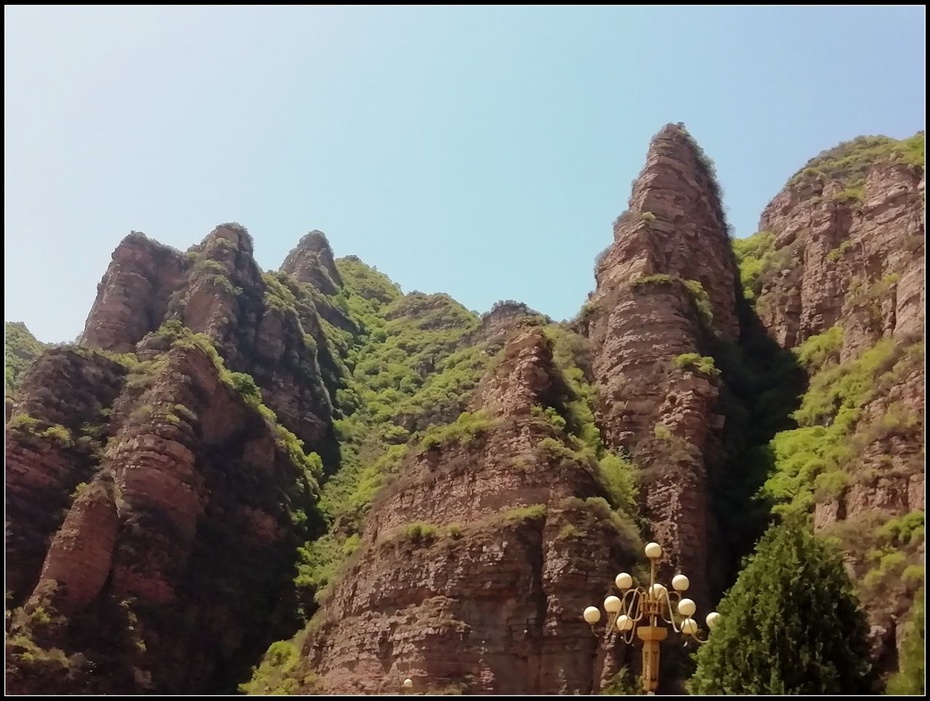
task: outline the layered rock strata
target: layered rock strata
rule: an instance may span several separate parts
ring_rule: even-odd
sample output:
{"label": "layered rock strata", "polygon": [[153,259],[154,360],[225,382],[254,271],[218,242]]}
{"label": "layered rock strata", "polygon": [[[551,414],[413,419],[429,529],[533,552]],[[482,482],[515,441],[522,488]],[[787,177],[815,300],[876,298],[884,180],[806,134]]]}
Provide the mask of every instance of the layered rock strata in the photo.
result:
{"label": "layered rock strata", "polygon": [[478,693],[588,693],[616,668],[617,647],[604,649],[579,616],[584,606],[606,593],[617,568],[633,566],[639,542],[634,529],[609,509],[594,466],[566,446],[565,437],[534,412],[534,408],[561,407],[567,390],[551,360],[550,343],[539,327],[518,331],[505,348],[503,361],[478,392],[473,421],[439,442],[428,442],[409,456],[394,482],[380,492],[367,522],[363,542],[308,631],[301,650],[317,675],[319,688],[331,693],[373,693],[399,691],[402,679],[409,676],[422,691]]}
{"label": "layered rock strata", "polygon": [[714,551],[714,526],[709,517],[708,502],[707,455],[725,420],[718,410],[719,382],[709,351],[711,340],[735,341],[740,333],[736,313],[735,264],[711,164],[681,126],[667,125],[653,138],[642,172],[634,184],[628,208],[615,222],[613,243],[600,257],[596,270],[597,287],[582,310],[579,325],[594,345],[593,372],[600,396],[599,423],[611,448],[629,450],[643,473],[643,505],[654,535],[670,556],[665,570],[685,570],[697,584],[695,595],[702,606],[708,603],[706,584],[713,568],[707,554]]}

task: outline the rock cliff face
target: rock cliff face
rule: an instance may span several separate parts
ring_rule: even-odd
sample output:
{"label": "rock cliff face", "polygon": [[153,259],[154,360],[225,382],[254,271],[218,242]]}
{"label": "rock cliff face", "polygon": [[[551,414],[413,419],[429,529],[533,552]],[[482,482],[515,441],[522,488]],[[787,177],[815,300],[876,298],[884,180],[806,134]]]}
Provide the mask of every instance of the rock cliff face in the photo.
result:
{"label": "rock cliff face", "polygon": [[[319,320],[313,308],[305,309],[303,325],[295,310],[294,296],[274,276],[263,276],[254,260],[252,238],[239,224],[221,225],[185,255],[135,233],[127,237],[113,254],[113,260],[98,289],[98,295],[85,326],[81,344],[89,348],[118,353],[132,351],[145,334],[157,329],[165,320],[176,319],[196,333],[203,333],[216,344],[231,371],[251,373],[262,392],[264,400],[279,417],[282,424],[330,463],[337,461],[338,449],[332,430],[332,402],[320,368],[317,347],[326,343],[320,336]],[[310,246],[322,262],[333,260],[322,233],[314,232],[287,259],[306,262]],[[300,269],[306,271],[313,267],[308,263]],[[311,334],[309,343],[305,336],[305,329]]]}
{"label": "rock cliff face", "polygon": [[21,400],[13,406],[14,415],[9,423],[6,441],[7,579],[6,587],[15,602],[22,602],[36,586],[50,540],[62,522],[63,511],[70,505],[70,495],[80,483],[88,481],[99,465],[99,451],[109,431],[106,415],[122,388],[127,370],[119,364],[103,356],[56,348],[44,354],[26,376],[20,391]]}
{"label": "rock cliff face", "polygon": [[281,629],[273,625],[277,603],[293,585],[287,573],[303,528],[294,526],[313,512],[312,479],[295,463],[272,425],[239,393],[208,343],[188,334],[179,340],[151,334],[138,345],[139,363],[130,373],[118,363],[89,351],[56,351],[45,355],[23,385],[23,400],[16,405],[7,439],[7,530],[13,603],[25,603],[13,620],[7,640],[9,692],[38,693],[54,688],[91,693],[177,693],[221,688],[245,673],[250,662]]}
{"label": "rock cliff face", "polygon": [[286,258],[282,266],[281,270],[300,282],[310,284],[324,294],[330,295],[338,293],[343,287],[343,281],[336,265],[332,250],[324,234],[317,229],[303,236],[298,245]]}
{"label": "rock cliff face", "polygon": [[[184,254],[133,232],[116,248],[78,345],[7,354],[7,685],[12,693],[226,693],[242,682],[249,693],[393,693],[408,676],[417,692],[546,694],[598,692],[630,658],[630,650],[592,635],[580,612],[607,594],[618,570],[638,572],[645,537],[663,544],[662,578],[687,573],[700,611],[731,583],[734,563],[752,544],[757,489],[779,508],[812,512],[819,530],[839,538],[874,624],[877,659],[893,668],[898,626],[923,576],[923,433],[924,179],[922,146],[871,136],[815,157],[765,209],[757,236],[730,241],[711,163],[681,125],[667,125],[655,136],[609,247],[596,261],[596,288],[572,324],[558,324],[515,301],[500,302],[481,318],[444,294],[407,293],[353,256],[337,260],[321,231],[306,234],[275,273],[258,269],[250,235],[238,224],[223,224]],[[794,389],[793,378],[806,373],[807,388]]]}
{"label": "rock cliff face", "polygon": [[[850,358],[885,336],[900,339],[921,337],[925,302],[924,273],[924,175],[922,167],[892,162],[880,162],[868,170],[861,199],[850,199],[843,182],[808,175],[792,183],[767,206],[760,221],[760,231],[774,233],[773,252],[784,260],[782,268],[766,276],[756,308],[775,339],[791,348],[843,321],[844,330],[843,359]],[[878,305],[868,305],[863,297],[867,288],[886,280],[887,290],[873,290],[872,300]]]}
{"label": "rock cliff face", "polygon": [[150,239],[140,232],[131,232],[113,252],[111,262],[98,287],[97,296],[87,320],[81,341],[87,347],[120,353],[132,351],[136,343],[147,333],[156,329],[165,317],[170,296],[180,285],[185,266],[184,256],[179,252]]}
{"label": "rock cliff face", "polygon": [[551,343],[539,327],[517,331],[506,345],[501,363],[483,384],[474,401],[475,414],[466,414],[442,433],[429,434],[405,460],[394,481],[379,494],[367,521],[362,544],[301,642],[300,655],[316,673],[315,684],[300,689],[342,693],[398,692],[402,679],[410,676],[420,690],[474,693],[530,693],[589,692],[607,672],[599,643],[578,615],[589,599],[603,592],[618,567],[633,566],[639,543],[634,529],[610,511],[595,465],[571,449],[566,437],[542,417],[542,408],[564,413],[569,391],[552,362]]}
{"label": "rock cliff face", "polygon": [[525,304],[510,300],[497,302],[491,310],[482,316],[481,324],[468,339],[470,343],[478,344],[484,342],[495,344],[501,343],[515,329],[526,322],[545,323],[552,322],[549,318],[530,308]]}
{"label": "rock cliff face", "polygon": [[[756,297],[755,308],[777,342],[794,350],[805,363],[812,379],[797,416],[800,429],[776,436],[775,449],[784,461],[805,453],[795,439],[805,431],[817,433],[817,478],[800,492],[810,491],[816,527],[839,537],[847,551],[876,632],[877,654],[885,670],[893,666],[897,621],[905,614],[918,585],[913,568],[923,569],[923,539],[909,537],[909,530],[918,519],[922,524],[925,505],[925,473],[922,441],[925,379],[923,355],[925,248],[923,134],[901,142],[869,136],[839,145],[812,160],[764,210],[755,240],[755,269],[743,278]],[[893,566],[879,556],[888,547],[898,548],[905,558]]]}
{"label": "rock cliff face", "polygon": [[725,421],[718,410],[719,382],[709,351],[712,339],[735,340],[740,332],[736,314],[736,270],[711,164],[682,127],[669,124],[653,138],[642,173],[634,184],[628,210],[619,217],[614,228],[614,242],[600,257],[596,269],[597,288],[584,307],[579,324],[594,345],[593,372],[600,395],[599,423],[611,447],[628,449],[643,472],[643,504],[655,537],[668,549],[670,565],[688,572],[699,585],[696,595],[706,605],[709,569],[708,552],[713,551],[714,526],[709,521],[706,452]]}
{"label": "rock cliff face", "polygon": [[8,641],[9,686],[23,692],[76,689],[96,693],[231,691],[270,640],[285,634],[294,610],[293,569],[297,547],[321,527],[314,494],[321,467],[317,451],[332,470],[338,468],[339,452],[333,431],[330,393],[339,390],[343,368],[337,361],[317,308],[330,308],[329,298],[291,278],[262,273],[253,261],[251,237],[238,225],[221,225],[185,255],[134,232],[121,243],[102,282],[79,347],[49,350],[27,372],[10,409],[7,438],[7,540],[9,605],[17,607]]}

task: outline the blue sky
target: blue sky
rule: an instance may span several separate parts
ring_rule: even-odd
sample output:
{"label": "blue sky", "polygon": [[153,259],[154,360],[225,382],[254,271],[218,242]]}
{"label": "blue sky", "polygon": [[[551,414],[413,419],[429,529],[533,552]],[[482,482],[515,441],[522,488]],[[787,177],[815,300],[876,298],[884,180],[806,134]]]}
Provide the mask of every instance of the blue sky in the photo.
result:
{"label": "blue sky", "polygon": [[218,223],[237,220],[252,231],[260,266],[276,269],[303,233],[316,228],[326,232],[337,255],[357,254],[409,290],[449,293],[468,307],[483,312],[497,299],[516,298],[557,319],[573,316],[593,286],[593,259],[611,240],[611,222],[626,207],[631,181],[641,169],[650,137],[665,123],[682,121],[715,162],[737,236],[753,234],[762,209],[790,175],[821,150],[863,133],[905,138],[925,126],[925,9],[917,6],[892,8],[396,7],[57,7],[6,6],[5,14],[5,210],[6,320],[23,320],[42,341],[72,340],[79,334],[115,245],[133,228],[183,250],[202,239]]}

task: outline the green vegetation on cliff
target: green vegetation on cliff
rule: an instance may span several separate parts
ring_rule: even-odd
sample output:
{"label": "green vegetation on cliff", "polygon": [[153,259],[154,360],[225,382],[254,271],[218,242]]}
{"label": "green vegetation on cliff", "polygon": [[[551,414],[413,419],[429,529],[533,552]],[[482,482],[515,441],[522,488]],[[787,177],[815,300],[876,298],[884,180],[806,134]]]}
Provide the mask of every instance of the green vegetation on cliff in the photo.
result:
{"label": "green vegetation on cliff", "polygon": [[446,295],[415,292],[404,295],[388,277],[353,257],[337,259],[351,320],[359,329],[355,336],[331,327],[325,330],[343,350],[349,374],[345,387],[336,393],[335,403],[339,418],[334,422],[342,453],[341,468],[323,487],[320,506],[332,527],[324,537],[303,546],[297,581],[308,605],[313,593],[318,593],[357,546],[364,519],[377,491],[397,468],[408,447],[433,426],[454,422],[466,408],[466,401],[497,349],[467,343],[467,337],[479,326],[479,318]]}
{"label": "green vegetation on cliff", "polygon": [[898,671],[889,681],[886,693],[894,695],[923,695],[925,691],[925,613],[924,590],[922,586],[915,596],[915,603],[911,611],[904,629],[904,637],[901,645]]}
{"label": "green vegetation on cliff", "polygon": [[22,322],[5,322],[5,393],[7,397],[15,393],[24,373],[35,359],[49,346],[37,340]]}
{"label": "green vegetation on cliff", "polygon": [[797,173],[790,179],[789,183],[797,182],[806,178],[821,177],[841,181],[847,189],[861,188],[867,177],[869,170],[876,164],[882,162],[895,162],[924,167],[925,154],[924,131],[906,139],[898,140],[884,136],[861,136],[838,145],[822,152],[812,159]]}
{"label": "green vegetation on cliff", "polygon": [[860,423],[863,407],[898,384],[923,362],[923,344],[919,342],[906,347],[885,338],[857,357],[842,363],[837,362],[841,330],[835,327],[820,335],[810,338],[797,349],[798,356],[807,366],[817,369],[810,380],[809,387],[793,416],[799,427],[776,434],[771,444],[775,460],[775,470],[765,485],[765,492],[781,505],[775,508],[808,509],[819,496],[836,497],[858,476],[856,472],[863,450],[875,441],[893,435],[916,439],[920,429],[920,417],[909,413],[901,406],[893,405],[881,416],[870,422]]}

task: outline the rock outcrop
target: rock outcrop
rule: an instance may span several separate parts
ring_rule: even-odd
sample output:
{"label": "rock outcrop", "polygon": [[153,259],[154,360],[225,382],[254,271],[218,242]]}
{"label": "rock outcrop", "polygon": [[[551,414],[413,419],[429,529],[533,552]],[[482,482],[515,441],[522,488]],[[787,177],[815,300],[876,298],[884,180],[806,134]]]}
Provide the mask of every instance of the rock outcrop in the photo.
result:
{"label": "rock outcrop", "polygon": [[639,546],[635,530],[608,507],[595,464],[572,450],[566,436],[541,417],[543,408],[564,412],[568,389],[552,362],[550,342],[539,327],[518,331],[505,347],[503,360],[478,391],[472,413],[437,433],[427,433],[421,445],[409,454],[392,483],[380,492],[367,521],[363,542],[301,640],[300,654],[316,674],[315,685],[297,688],[335,693],[399,692],[402,679],[411,677],[420,691],[477,693],[587,693],[599,687],[602,676],[616,669],[603,658],[617,654],[600,648],[601,642],[578,615],[591,598],[605,592],[618,568],[633,566]]}
{"label": "rock outcrop", "polygon": [[318,230],[313,230],[300,239],[298,246],[289,253],[281,267],[281,271],[291,276],[299,282],[310,284],[324,294],[329,295],[337,294],[343,287],[343,281],[336,265],[332,250],[326,236]]}
{"label": "rock outcrop", "polygon": [[[15,604],[24,603],[9,629],[7,688],[11,693],[38,693],[53,687],[93,693],[188,693],[216,691],[244,678],[254,657],[286,629],[274,624],[279,604],[294,587],[289,572],[309,514],[315,513],[312,477],[293,459],[293,447],[259,411],[257,393],[243,395],[208,343],[187,332],[177,339],[152,334],[137,345],[140,363],[130,372],[96,352],[59,350],[46,354],[26,380],[7,438],[7,552],[12,564],[8,578]],[[90,422],[100,422],[103,413],[111,416],[97,432]]]}
{"label": "rock outcrop", "polygon": [[535,325],[551,323],[550,318],[532,309],[525,304],[510,300],[496,302],[488,313],[482,315],[480,326],[471,335],[467,341],[474,344],[486,342],[495,345],[502,343],[514,330],[523,325]]}
{"label": "rock outcrop", "polygon": [[132,351],[136,343],[146,334],[156,329],[165,317],[170,296],[180,285],[185,267],[185,257],[178,251],[150,239],[140,232],[130,232],[112,254],[112,260],[97,289],[97,296],[87,320],[80,342],[87,347],[120,353]]}
{"label": "rock outcrop", "polygon": [[[216,344],[231,371],[250,373],[262,391],[263,399],[286,427],[304,441],[308,449],[320,453],[333,469],[338,459],[338,448],[332,429],[332,401],[320,365],[320,345],[330,355],[312,301],[303,302],[303,321],[298,315],[294,295],[278,279],[264,277],[254,260],[252,237],[239,224],[225,224],[215,228],[202,242],[184,255],[134,232],[120,244],[98,289],[98,295],[85,326],[81,344],[89,348],[118,353],[134,351],[136,344],[166,321],[176,319],[196,333],[203,333]],[[324,252],[329,250],[322,233],[314,232],[311,243]],[[319,260],[333,260],[321,252]],[[289,258],[301,258],[295,252]]]}
{"label": "rock outcrop", "polygon": [[[880,137],[864,137],[840,145],[813,159],[764,210],[760,223],[757,273],[746,281],[756,295],[755,307],[775,341],[807,358],[812,381],[799,418],[802,427],[817,425],[831,427],[820,451],[828,457],[812,492],[815,526],[840,538],[860,586],[860,595],[873,623],[879,660],[884,670],[893,668],[896,622],[905,616],[918,583],[905,567],[923,569],[923,543],[897,534],[904,523],[922,522],[925,503],[923,428],[925,377],[923,347],[925,288],[924,170],[921,159],[904,154],[907,144]],[[890,546],[899,550],[903,559],[894,566],[875,560],[875,553]],[[829,396],[836,405],[824,406],[822,396]]]}
{"label": "rock outcrop", "polygon": [[[843,359],[854,356],[883,337],[918,338],[923,334],[924,284],[924,173],[921,167],[891,162],[879,163],[869,170],[861,199],[851,199],[842,182],[811,176],[793,182],[767,206],[760,221],[760,231],[774,233],[773,252],[783,263],[765,276],[757,305],[758,313],[774,338],[786,347],[793,347],[843,321],[844,332]],[[886,289],[874,289],[884,281]]]}
{"label": "rock outcrop", "polygon": [[37,585],[50,540],[60,526],[77,485],[89,480],[99,466],[101,450],[111,431],[108,415],[116,398],[122,390],[127,372],[123,366],[101,355],[63,349],[51,349],[41,356],[27,373],[19,392],[20,400],[13,405],[6,437],[6,553],[7,559],[6,588],[15,604],[21,604]]}
{"label": "rock outcrop", "polygon": [[[763,492],[784,507],[812,512],[816,527],[840,539],[871,620],[882,669],[893,667],[898,627],[923,576],[924,233],[922,153],[881,136],[857,140],[814,158],[765,209],[756,238],[730,241],[712,164],[681,125],[667,125],[654,138],[610,245],[596,261],[596,288],[571,324],[558,324],[515,301],[500,302],[481,318],[445,294],[408,293],[353,256],[336,260],[323,233],[307,233],[276,272],[263,272],[254,261],[252,237],[239,224],[222,224],[184,254],[133,232],[116,248],[77,346],[8,353],[6,461],[7,563],[7,688],[12,694],[231,693],[240,682],[248,693],[395,693],[408,676],[417,692],[525,694],[590,693],[604,690],[633,650],[592,634],[580,612],[610,592],[617,571],[640,572],[643,539],[663,544],[662,580],[682,570],[693,582],[690,595],[704,612],[732,581],[732,569],[752,543],[757,493],[771,467]],[[300,630],[298,609],[311,620]]]}
{"label": "rock outcrop", "polygon": [[642,471],[645,514],[654,534],[670,554],[669,564],[688,573],[698,585],[695,593],[701,605],[708,603],[706,584],[711,574],[707,553],[714,551],[714,527],[709,518],[706,453],[725,421],[718,409],[719,382],[709,349],[712,340],[734,341],[739,335],[736,307],[736,270],[712,166],[682,126],[667,125],[653,138],[642,173],[634,184],[628,208],[615,223],[613,244],[601,255],[596,268],[597,287],[582,310],[578,324],[594,345],[593,373],[600,394],[599,424],[610,446],[629,450]]}

